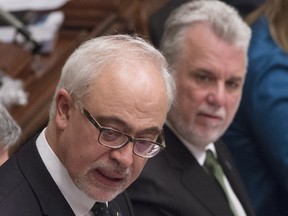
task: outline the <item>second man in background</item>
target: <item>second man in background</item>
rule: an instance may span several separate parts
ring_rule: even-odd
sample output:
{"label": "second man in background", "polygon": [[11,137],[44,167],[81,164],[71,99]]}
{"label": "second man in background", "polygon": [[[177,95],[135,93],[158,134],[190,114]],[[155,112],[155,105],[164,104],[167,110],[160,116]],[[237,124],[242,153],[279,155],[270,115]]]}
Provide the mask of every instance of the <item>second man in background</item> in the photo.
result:
{"label": "second man in background", "polygon": [[233,163],[232,159],[224,144],[217,141],[231,123],[240,102],[247,64],[247,51],[251,34],[250,28],[246,25],[235,10],[221,1],[203,0],[190,2],[181,6],[173,12],[167,20],[160,48],[164,53],[173,71],[177,89],[176,104],[169,113],[164,132],[165,132],[167,149],[158,156],[149,160],[140,177],[132,186],[129,191],[134,207],[136,216],[230,216],[234,215],[241,216],[250,216],[254,214],[242,183]]}

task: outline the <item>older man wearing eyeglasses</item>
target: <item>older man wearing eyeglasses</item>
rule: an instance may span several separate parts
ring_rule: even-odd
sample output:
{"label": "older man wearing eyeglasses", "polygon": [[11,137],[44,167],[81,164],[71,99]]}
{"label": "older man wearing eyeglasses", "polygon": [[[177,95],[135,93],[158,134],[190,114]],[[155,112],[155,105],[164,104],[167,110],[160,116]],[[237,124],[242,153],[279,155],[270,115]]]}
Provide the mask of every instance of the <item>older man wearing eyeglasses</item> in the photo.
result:
{"label": "older man wearing eyeglasses", "polygon": [[35,216],[40,215],[67,216],[74,215],[85,216],[92,215],[129,216],[133,214],[129,201],[123,191],[138,177],[148,158],[153,157],[165,147],[162,128],[167,114],[174,97],[174,83],[168,72],[167,63],[163,56],[153,47],[140,38],[122,35],[97,37],[85,43],[72,54],[64,66],[61,75],[51,106],[48,126],[39,135],[24,146],[22,150],[7,162],[0,170],[0,215],[10,216],[23,215]]}

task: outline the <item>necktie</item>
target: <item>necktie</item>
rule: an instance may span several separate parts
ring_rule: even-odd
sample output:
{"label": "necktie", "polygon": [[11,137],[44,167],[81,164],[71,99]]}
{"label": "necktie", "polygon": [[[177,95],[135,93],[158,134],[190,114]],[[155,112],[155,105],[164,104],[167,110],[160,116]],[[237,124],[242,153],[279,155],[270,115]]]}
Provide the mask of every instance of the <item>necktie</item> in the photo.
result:
{"label": "necktie", "polygon": [[107,205],[105,204],[107,203],[96,202],[92,208],[91,210],[94,214],[96,216],[110,216]]}
{"label": "necktie", "polygon": [[231,200],[230,199],[228,192],[224,183],[224,172],[221,166],[218,161],[214,156],[213,152],[211,150],[207,150],[206,153],[206,157],[204,165],[213,175],[216,179],[219,184],[223,190],[226,196],[230,207],[234,215],[237,215],[236,212],[235,208]]}

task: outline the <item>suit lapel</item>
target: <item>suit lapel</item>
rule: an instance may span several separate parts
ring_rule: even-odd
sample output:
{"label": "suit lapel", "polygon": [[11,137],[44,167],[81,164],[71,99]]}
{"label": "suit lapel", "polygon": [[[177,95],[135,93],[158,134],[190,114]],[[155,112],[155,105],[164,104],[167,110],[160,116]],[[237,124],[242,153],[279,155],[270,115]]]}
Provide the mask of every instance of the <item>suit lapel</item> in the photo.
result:
{"label": "suit lapel", "polygon": [[236,169],[231,155],[225,145],[222,141],[218,141],[215,145],[216,151],[217,151],[218,159],[220,162],[222,166],[226,176],[233,190],[243,207],[247,215],[254,215],[254,212],[249,200],[248,196],[245,191],[245,188],[241,180],[241,178]]}
{"label": "suit lapel", "polygon": [[181,181],[184,187],[202,204],[205,209],[211,213],[211,215],[232,215],[226,199],[213,178],[207,174],[203,168],[199,164],[194,157],[186,148],[181,142],[173,133],[169,128],[165,127],[164,130],[167,142],[166,143],[167,147],[163,154],[165,154],[168,159],[170,165],[172,169],[182,169],[182,179],[178,180]]}
{"label": "suit lapel", "polygon": [[109,203],[109,211],[111,216],[130,216],[134,215],[132,205],[129,198],[128,199],[128,195],[125,190],[124,192],[120,194],[110,202]]}
{"label": "suit lapel", "polygon": [[62,194],[54,181],[46,168],[37,150],[35,142],[36,138],[35,138],[25,145],[19,154],[19,158],[18,160],[20,169],[30,185],[31,188],[37,197],[40,205],[42,209],[44,215],[59,216],[70,216],[75,215],[66,200]]}

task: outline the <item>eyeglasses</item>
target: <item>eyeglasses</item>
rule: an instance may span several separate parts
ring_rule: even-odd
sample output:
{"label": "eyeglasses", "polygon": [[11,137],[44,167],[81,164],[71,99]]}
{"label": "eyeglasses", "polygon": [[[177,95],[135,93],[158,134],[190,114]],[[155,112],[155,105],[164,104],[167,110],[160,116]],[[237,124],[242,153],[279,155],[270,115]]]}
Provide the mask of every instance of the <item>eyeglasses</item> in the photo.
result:
{"label": "eyeglasses", "polygon": [[134,143],[133,144],[133,153],[137,155],[138,156],[145,158],[151,158],[158,154],[161,150],[165,148],[164,137],[163,131],[161,129],[161,132],[156,141],[156,142],[145,140],[140,139],[136,139],[132,137],[127,134],[112,128],[106,127],[101,126],[98,122],[89,112],[82,104],[82,109],[80,109],[82,113],[99,131],[98,142],[104,146],[115,149],[121,148],[130,142]]}

